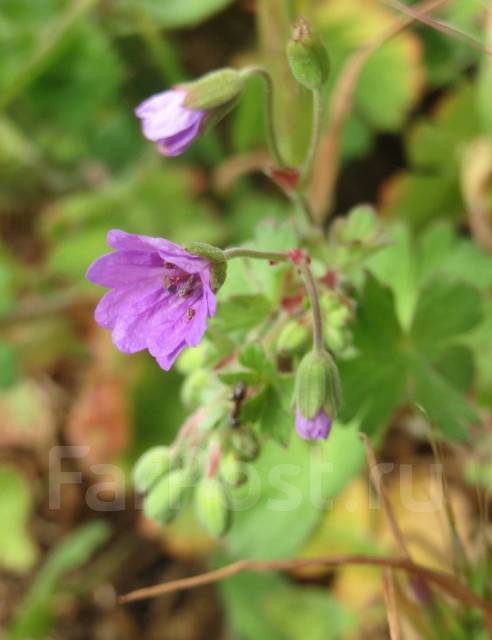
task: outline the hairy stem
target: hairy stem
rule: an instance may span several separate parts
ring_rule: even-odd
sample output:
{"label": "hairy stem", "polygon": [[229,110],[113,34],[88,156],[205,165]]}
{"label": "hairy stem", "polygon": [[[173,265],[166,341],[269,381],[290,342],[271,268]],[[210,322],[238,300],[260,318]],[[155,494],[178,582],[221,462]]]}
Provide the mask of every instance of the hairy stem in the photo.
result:
{"label": "hairy stem", "polygon": [[308,182],[312,172],[316,157],[318,148],[322,133],[323,126],[323,115],[324,111],[323,106],[323,96],[321,90],[314,90],[312,93],[312,107],[313,111],[312,122],[312,130],[310,142],[303,169],[303,183]]}
{"label": "hairy stem", "polygon": [[270,74],[265,68],[258,66],[253,66],[245,69],[243,73],[248,76],[260,76],[264,82],[266,91],[266,110],[265,114],[267,142],[269,149],[277,165],[282,168],[287,165],[281,153],[275,126],[275,112],[274,89],[273,79]]}
{"label": "hairy stem", "polygon": [[265,260],[286,262],[290,259],[288,253],[284,252],[264,251],[239,247],[237,248],[231,248],[224,250],[224,255],[227,260],[240,257],[245,258],[261,259]]}
{"label": "hairy stem", "polygon": [[323,325],[318,293],[315,281],[307,260],[301,260],[298,267],[303,277],[310,300],[313,319],[313,349],[318,353],[324,350],[323,329]]}

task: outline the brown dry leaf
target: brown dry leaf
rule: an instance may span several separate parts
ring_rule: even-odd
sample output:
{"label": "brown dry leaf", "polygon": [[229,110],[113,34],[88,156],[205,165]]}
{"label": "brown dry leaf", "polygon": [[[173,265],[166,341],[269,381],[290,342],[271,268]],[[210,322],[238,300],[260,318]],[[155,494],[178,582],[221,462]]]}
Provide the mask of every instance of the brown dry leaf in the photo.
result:
{"label": "brown dry leaf", "polygon": [[91,465],[110,462],[127,450],[130,438],[130,422],[128,402],[128,385],[125,379],[110,371],[95,368],[91,370],[85,378],[78,395],[69,413],[66,426],[66,436],[69,444],[89,446],[89,453],[81,459],[81,465],[89,472]]}

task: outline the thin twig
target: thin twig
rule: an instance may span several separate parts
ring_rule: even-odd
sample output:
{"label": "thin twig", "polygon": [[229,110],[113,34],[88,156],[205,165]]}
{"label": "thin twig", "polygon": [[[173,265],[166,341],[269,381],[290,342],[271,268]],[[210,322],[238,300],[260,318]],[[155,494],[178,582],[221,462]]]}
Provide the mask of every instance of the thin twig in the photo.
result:
{"label": "thin twig", "polygon": [[[352,108],[356,86],[361,73],[367,61],[381,46],[397,36],[417,21],[415,17],[399,17],[379,35],[357,51],[349,58],[338,80],[333,93],[328,131],[326,133],[319,148],[315,165],[310,193],[310,201],[317,220],[322,221],[331,211],[335,185],[339,171],[340,161],[341,139],[344,125]],[[446,4],[448,0],[426,0],[415,7],[419,14],[424,14],[434,10]]]}
{"label": "thin twig", "polygon": [[405,539],[396,519],[382,476],[379,469],[375,454],[371,444],[368,438],[365,434],[361,433],[359,435],[363,442],[366,450],[366,455],[370,474],[373,484],[378,495],[382,500],[384,512],[394,538],[402,555],[410,560],[411,556],[406,543]]}
{"label": "thin twig", "polygon": [[487,55],[492,56],[492,50],[479,42],[472,36],[448,24],[433,18],[422,12],[402,3],[397,0],[382,0],[385,4],[413,18],[417,21],[421,22],[440,32],[460,40],[470,47],[478,51]]}
{"label": "thin twig", "polygon": [[352,565],[360,565],[391,568],[395,570],[401,570],[426,580],[438,586],[450,596],[468,606],[480,609],[484,615],[489,633],[492,633],[492,605],[457,580],[453,575],[425,567],[405,558],[398,558],[376,557],[359,554],[283,560],[262,561],[256,560],[241,560],[209,572],[136,590],[120,597],[119,602],[123,604],[156,597],[183,590],[190,589],[218,582],[246,571],[289,571],[323,565],[330,567]]}
{"label": "thin twig", "polygon": [[388,624],[389,631],[391,640],[402,640],[401,632],[397,608],[395,588],[394,580],[392,572],[389,568],[385,568],[382,573],[383,577],[383,592],[385,601]]}

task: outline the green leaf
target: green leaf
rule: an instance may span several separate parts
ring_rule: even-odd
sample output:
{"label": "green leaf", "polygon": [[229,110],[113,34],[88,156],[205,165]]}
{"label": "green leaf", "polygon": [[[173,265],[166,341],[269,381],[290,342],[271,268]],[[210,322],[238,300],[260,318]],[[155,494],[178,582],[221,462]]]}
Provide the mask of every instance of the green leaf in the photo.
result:
{"label": "green leaf", "polygon": [[19,372],[19,366],[17,353],[13,346],[4,342],[0,342],[0,389],[8,387],[14,384],[18,378]]}
{"label": "green leaf", "polygon": [[183,0],[127,0],[127,5],[130,10],[134,11],[137,9],[144,12],[152,21],[154,21],[162,27],[169,29],[173,29],[193,26],[207,19],[225,8],[234,1],[232,0],[186,0],[184,3]]}
{"label": "green leaf", "polygon": [[328,440],[311,446],[296,435],[292,421],[292,435],[289,447],[285,449],[267,441],[262,447],[262,453],[250,470],[250,483],[233,490],[234,523],[226,539],[229,550],[237,557],[252,557],[266,559],[291,557],[305,542],[321,516],[327,500],[339,493],[360,468],[364,460],[364,449],[358,437],[356,424],[341,426],[335,423]]}
{"label": "green leaf", "polygon": [[262,434],[269,437],[282,446],[287,446],[290,442],[294,427],[294,409],[289,405],[292,394],[293,381],[291,377],[281,382],[280,390],[271,386],[267,387],[264,398],[263,410],[259,422],[259,427]]}
{"label": "green leaf", "polygon": [[430,421],[438,425],[447,436],[454,439],[463,440],[467,438],[468,432],[467,426],[471,423],[478,423],[479,418],[461,393],[448,383],[445,378],[422,357],[416,356],[412,362],[412,370],[414,378],[414,401],[423,408]]}
{"label": "green leaf", "polygon": [[492,286],[492,262],[489,256],[472,241],[459,235],[449,223],[441,222],[429,227],[419,239],[414,260],[418,269],[420,283],[424,282],[438,274],[444,274],[454,279],[466,282],[480,289],[486,290]]}
{"label": "green leaf", "polygon": [[[421,67],[418,43],[410,33],[381,46],[369,59],[364,66],[356,86],[355,97],[355,110],[362,120],[374,129],[385,130],[394,130],[401,125],[406,115],[418,97]],[[337,81],[349,55],[359,47],[364,45],[386,29],[393,18],[392,13],[379,6],[360,0],[344,3],[334,3],[324,2],[319,4],[316,25],[322,34],[332,62],[332,73],[329,89]]]}
{"label": "green leaf", "polygon": [[221,296],[218,314],[212,324],[218,326],[222,332],[245,332],[257,326],[268,317],[271,310],[271,305],[268,299],[264,296],[260,294],[254,294],[252,295],[239,295],[233,296],[223,301]]}
{"label": "green leaf", "polygon": [[395,293],[395,302],[398,318],[403,328],[408,329],[411,324],[418,295],[418,273],[415,258],[415,244],[408,226],[398,225],[392,225],[388,237],[388,245],[370,258],[366,263],[372,273]]}
{"label": "green leaf", "polygon": [[[273,574],[244,573],[221,583],[220,588],[235,634],[245,640],[296,640],[301,637],[305,640],[337,640],[348,635],[355,628],[355,616],[323,590],[297,586],[290,583],[280,576]],[[255,597],[251,598],[253,592]]]}
{"label": "green leaf", "polygon": [[424,287],[419,298],[411,330],[411,336],[417,347],[425,353],[435,352],[442,343],[465,334],[475,328],[479,323],[482,317],[480,293],[474,288],[464,283],[455,283],[443,278],[435,278]]}
{"label": "green leaf", "polygon": [[262,346],[257,343],[250,343],[240,353],[238,359],[240,364],[247,368],[252,370],[260,374],[267,379],[271,377],[275,372],[275,368],[272,362],[268,358]]}
{"label": "green leaf", "polygon": [[80,567],[87,562],[94,552],[106,542],[110,535],[110,528],[108,524],[102,521],[93,521],[82,526],[74,531],[50,551],[44,563],[32,582],[29,589],[17,610],[9,632],[9,640],[22,640],[28,637],[32,640],[46,638],[52,626],[56,607],[56,595],[61,586],[61,580],[67,573]]}
{"label": "green leaf", "polygon": [[481,132],[476,107],[475,87],[470,83],[464,83],[454,93],[445,95],[431,117],[420,120],[411,130],[407,142],[408,154],[411,161],[412,169],[393,181],[390,196],[385,202],[384,213],[390,216],[397,216],[408,220],[414,228],[421,228],[433,220],[445,218],[456,222],[462,214],[463,204],[459,180],[462,158],[462,154],[458,152],[472,138]]}
{"label": "green leaf", "polygon": [[0,527],[0,566],[6,570],[23,573],[31,569],[37,558],[37,549],[28,527],[28,519],[30,515],[32,504],[32,496],[30,484],[14,467],[4,465],[0,467],[0,494],[2,498],[0,502],[0,520],[6,526]]}
{"label": "green leaf", "polygon": [[[400,331],[395,313],[394,298],[390,290],[380,284],[373,276],[369,276],[359,302],[358,314],[354,327],[355,344],[360,351],[356,357],[339,362],[343,396],[341,420],[349,420],[357,417],[361,422],[361,429],[372,434],[377,433],[388,421],[394,411],[407,402],[420,404],[432,420],[451,438],[463,438],[470,423],[477,418],[460,390],[469,389],[473,368],[469,350],[450,343],[476,327],[481,317],[481,301],[478,292],[467,284],[450,282],[443,278],[428,281],[419,296],[411,329],[406,335]],[[439,395],[448,406],[440,407]]]}
{"label": "green leaf", "polygon": [[475,370],[474,355],[470,348],[464,345],[458,344],[451,346],[442,353],[434,364],[438,372],[460,392],[465,393],[471,389],[475,381]]}
{"label": "green leaf", "polygon": [[402,341],[402,334],[395,311],[394,294],[387,288],[380,284],[373,275],[369,273],[366,282],[358,311],[357,321],[353,327],[354,343],[358,349],[367,352],[386,352]]}
{"label": "green leaf", "polygon": [[397,352],[389,352],[378,357],[374,354],[339,363],[339,368],[342,384],[343,401],[340,416],[340,420],[347,421],[357,417],[361,424],[361,430],[371,435],[377,434],[387,423],[396,409],[404,403],[408,370],[406,359]]}

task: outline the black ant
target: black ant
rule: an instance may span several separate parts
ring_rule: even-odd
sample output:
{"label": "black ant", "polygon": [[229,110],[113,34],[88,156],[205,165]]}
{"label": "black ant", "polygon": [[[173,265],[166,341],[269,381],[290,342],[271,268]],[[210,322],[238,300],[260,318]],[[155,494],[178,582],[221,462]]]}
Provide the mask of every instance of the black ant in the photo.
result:
{"label": "black ant", "polygon": [[232,410],[229,416],[229,423],[232,428],[236,428],[240,426],[240,422],[239,418],[241,410],[242,404],[246,398],[247,392],[247,385],[242,381],[236,384],[229,399],[233,402]]}

